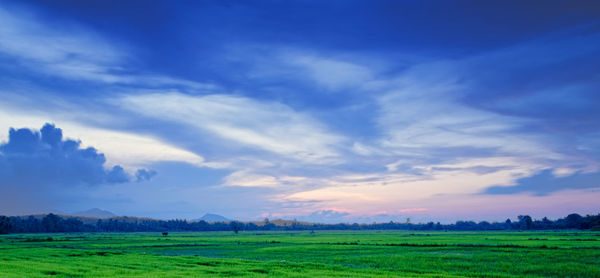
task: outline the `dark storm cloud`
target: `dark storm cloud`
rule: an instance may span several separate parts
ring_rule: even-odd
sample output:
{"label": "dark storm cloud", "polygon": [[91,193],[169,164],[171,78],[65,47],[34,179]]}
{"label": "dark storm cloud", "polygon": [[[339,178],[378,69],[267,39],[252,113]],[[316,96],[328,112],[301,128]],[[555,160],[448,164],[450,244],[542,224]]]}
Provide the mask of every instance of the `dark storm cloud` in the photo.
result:
{"label": "dark storm cloud", "polygon": [[[36,188],[52,185],[66,186],[81,185],[93,185],[105,183],[122,183],[127,182],[131,179],[121,166],[117,165],[108,170],[103,167],[106,161],[105,155],[92,147],[81,149],[79,140],[63,139],[62,130],[51,124],[46,124],[39,132],[24,128],[20,129],[10,129],[8,142],[0,145],[0,179],[2,186],[14,186]],[[141,172],[142,180],[148,180],[154,175],[154,171],[140,169],[136,175],[139,181]]]}

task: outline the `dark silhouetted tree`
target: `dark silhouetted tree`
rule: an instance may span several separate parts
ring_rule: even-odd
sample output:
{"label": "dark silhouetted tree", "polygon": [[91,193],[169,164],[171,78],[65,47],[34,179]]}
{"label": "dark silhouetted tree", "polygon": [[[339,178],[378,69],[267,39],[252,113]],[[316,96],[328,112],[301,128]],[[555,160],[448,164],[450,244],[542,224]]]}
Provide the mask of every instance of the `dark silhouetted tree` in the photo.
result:
{"label": "dark silhouetted tree", "polygon": [[518,217],[519,221],[520,229],[529,230],[532,228],[532,218],[528,215],[519,215]]}
{"label": "dark silhouetted tree", "polygon": [[551,221],[546,217],[544,217],[541,222],[542,226],[541,228],[544,229],[551,229],[553,225],[553,222]]}
{"label": "dark silhouetted tree", "polygon": [[232,231],[237,234],[241,229],[241,225],[243,225],[243,224],[236,221],[232,221],[230,224]]}
{"label": "dark silhouetted tree", "polygon": [[489,222],[485,221],[481,221],[478,225],[479,229],[484,230],[490,230],[492,226]]}
{"label": "dark silhouetted tree", "polygon": [[58,216],[54,214],[50,213],[42,219],[42,225],[44,229],[45,232],[51,232],[49,233],[55,232],[59,232],[60,230],[60,223],[62,219]]}
{"label": "dark silhouetted tree", "polygon": [[509,219],[508,219],[504,222],[505,224],[505,229],[511,229],[512,227],[512,221]]}
{"label": "dark silhouetted tree", "polygon": [[582,220],[582,216],[578,214],[569,214],[566,218],[566,227],[569,228],[575,229],[576,228],[580,228]]}
{"label": "dark silhouetted tree", "polygon": [[11,224],[10,218],[9,218],[5,216],[0,216],[0,234],[6,234],[10,232],[11,232],[12,225]]}
{"label": "dark silhouetted tree", "polygon": [[277,225],[271,222],[261,225],[236,221],[228,223],[223,222],[209,223],[204,221],[192,222],[177,219],[168,221],[127,217],[115,217],[103,220],[99,219],[94,223],[84,224],[83,221],[90,221],[79,218],[69,218],[65,219],[53,214],[48,214],[40,220],[34,216],[19,217],[15,216],[8,217],[0,215],[0,233],[88,232],[152,232],[179,231],[233,231],[237,233],[241,231],[254,231],[319,230],[443,230],[450,231],[520,229],[528,230],[535,229],[600,229],[600,214],[583,216],[574,214],[553,221],[547,218],[540,220],[533,221],[530,216],[520,215],[517,221],[513,222],[508,219],[504,222],[488,222],[458,221],[453,224],[443,224],[430,222],[425,224],[399,223],[391,221],[387,223],[357,224],[328,224],[306,223],[295,221],[287,225]]}

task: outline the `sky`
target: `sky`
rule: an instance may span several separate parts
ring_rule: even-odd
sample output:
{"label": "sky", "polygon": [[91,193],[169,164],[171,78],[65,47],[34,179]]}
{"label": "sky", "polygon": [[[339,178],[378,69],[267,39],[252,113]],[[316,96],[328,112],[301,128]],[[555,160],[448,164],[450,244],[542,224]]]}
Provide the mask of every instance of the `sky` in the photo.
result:
{"label": "sky", "polygon": [[600,187],[600,3],[592,1],[176,1],[25,0],[0,2],[0,196],[0,214],[15,215],[50,212],[68,213],[97,207],[121,215],[173,219],[196,219],[209,212],[240,220],[289,219],[329,223],[405,222],[473,220],[502,221],[525,213],[535,218],[599,213]]}

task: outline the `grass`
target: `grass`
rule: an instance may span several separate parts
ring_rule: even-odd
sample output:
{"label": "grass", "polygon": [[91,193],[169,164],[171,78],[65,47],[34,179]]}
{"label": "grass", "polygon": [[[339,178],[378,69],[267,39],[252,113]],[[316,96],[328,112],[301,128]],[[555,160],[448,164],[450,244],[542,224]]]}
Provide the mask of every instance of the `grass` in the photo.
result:
{"label": "grass", "polygon": [[158,233],[39,234],[0,235],[0,277],[204,277],[229,277],[233,276],[256,277],[362,277],[384,276],[417,277],[600,277],[600,232],[594,232],[422,232],[400,231],[326,231],[322,232],[252,232],[170,233],[167,238]]}

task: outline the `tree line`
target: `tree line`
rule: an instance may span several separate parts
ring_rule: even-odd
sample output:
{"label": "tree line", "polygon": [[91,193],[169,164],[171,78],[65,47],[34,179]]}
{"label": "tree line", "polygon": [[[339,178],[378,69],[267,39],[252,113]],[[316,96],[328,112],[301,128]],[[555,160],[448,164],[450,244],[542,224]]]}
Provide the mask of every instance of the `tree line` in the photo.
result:
{"label": "tree line", "polygon": [[245,231],[279,231],[302,230],[416,230],[461,231],[508,230],[554,230],[563,229],[600,230],[600,214],[582,216],[578,214],[571,214],[565,217],[553,221],[545,217],[536,221],[527,215],[521,215],[514,221],[508,219],[503,222],[491,222],[458,221],[453,224],[443,224],[431,222],[418,224],[390,222],[386,223],[360,224],[356,223],[352,224],[345,223],[331,224],[306,223],[294,221],[288,221],[278,225],[271,223],[267,218],[263,223],[241,222],[237,221],[209,223],[205,221],[190,221],[177,219],[173,220],[159,220],[131,217],[116,217],[105,219],[97,219],[70,217],[63,217],[51,213],[43,216],[0,216],[0,234],[15,233],[54,233],[77,232],[155,232],[178,231]]}

